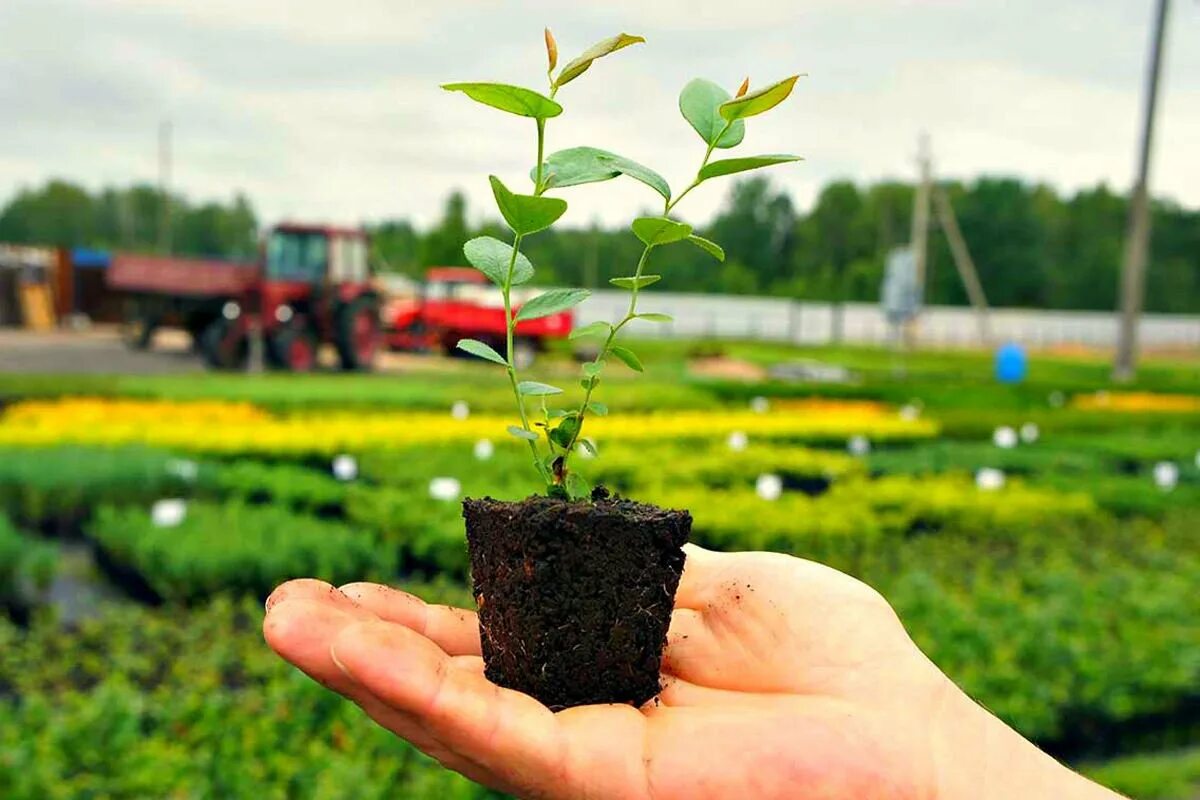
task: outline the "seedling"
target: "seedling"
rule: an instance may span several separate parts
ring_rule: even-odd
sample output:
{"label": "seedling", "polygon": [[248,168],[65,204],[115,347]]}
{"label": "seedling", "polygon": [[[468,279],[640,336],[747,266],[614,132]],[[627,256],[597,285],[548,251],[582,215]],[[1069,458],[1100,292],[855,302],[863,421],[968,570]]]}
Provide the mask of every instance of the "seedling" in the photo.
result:
{"label": "seedling", "polygon": [[[788,98],[799,76],[794,75],[752,91],[747,77],[734,94],[706,79],[691,80],[679,95],[680,112],[706,145],[697,172],[684,189],[675,194],[661,174],[626,157],[591,146],[572,147],[544,156],[548,122],[565,111],[557,99],[559,90],[589,70],[596,60],[645,40],[625,33],[600,41],[558,70],[558,45],[548,28],[545,32],[548,94],[517,86],[486,82],[444,84],[443,89],[459,92],[484,105],[533,120],[536,130],[536,160],[530,172],[532,194],[516,194],[495,175],[488,176],[498,210],[513,234],[511,243],[487,236],[472,239],[463,246],[466,259],[501,289],[506,319],[506,351],[503,355],[484,342],[468,338],[458,342],[459,349],[506,368],[520,422],[508,427],[510,435],[527,442],[534,465],[552,497],[580,499],[588,497],[592,487],[569,467],[572,455],[582,450],[595,455],[595,443],[583,435],[588,418],[607,414],[607,406],[593,397],[613,359],[640,373],[644,368],[640,358],[618,335],[635,319],[658,323],[670,322],[669,315],[640,309],[641,291],[662,278],[646,271],[653,251],[682,242],[701,248],[719,262],[725,260],[721,245],[694,234],[692,226],[673,217],[676,207],[694,189],[708,180],[798,160],[800,156],[779,154],[745,156],[713,160],[715,150],[731,150],[742,143],[748,119],[770,110]],[[590,296],[584,289],[554,289],[529,299],[513,313],[512,290],[534,278],[535,267],[520,250],[524,239],[551,227],[568,209],[567,201],[546,193],[574,186],[611,180],[623,176],[641,182],[662,200],[662,214],[635,218],[629,227],[644,247],[631,276],[612,278],[611,283],[629,292],[628,312],[617,323],[595,322],[573,331],[571,338],[592,338],[602,342],[595,359],[582,365],[580,403],[553,409],[547,399],[565,394],[560,387],[520,379],[513,352],[516,324],[570,309]],[[534,400],[537,418],[531,416],[529,401]]]}

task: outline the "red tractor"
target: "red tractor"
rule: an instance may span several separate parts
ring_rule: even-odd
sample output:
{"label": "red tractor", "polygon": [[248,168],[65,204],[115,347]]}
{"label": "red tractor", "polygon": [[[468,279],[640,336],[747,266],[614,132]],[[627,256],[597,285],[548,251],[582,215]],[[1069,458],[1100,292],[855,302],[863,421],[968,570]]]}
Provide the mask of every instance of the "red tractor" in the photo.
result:
{"label": "red tractor", "polygon": [[196,346],[211,366],[223,369],[241,369],[247,362],[252,336],[262,334],[266,357],[274,367],[300,372],[314,368],[321,343],[335,345],[344,370],[370,369],[380,343],[379,298],[370,281],[367,235],[359,229],[283,224],[269,232],[258,264],[117,254],[108,271],[107,284],[127,296],[126,339],[132,347],[147,348],[156,329],[165,324],[179,324],[191,332]]}
{"label": "red tractor", "polygon": [[[384,308],[383,316],[387,330],[386,341],[391,348],[406,350],[442,350],[454,355],[456,342],[464,337],[484,341],[503,354],[506,349],[506,330],[502,297],[499,290],[481,273],[469,267],[436,267],[428,270],[425,282],[408,295],[394,297]],[[518,367],[528,366],[549,339],[566,338],[573,328],[574,315],[571,310],[540,318],[518,322],[514,344],[514,359]],[[514,312],[519,307],[524,295],[513,293]]]}

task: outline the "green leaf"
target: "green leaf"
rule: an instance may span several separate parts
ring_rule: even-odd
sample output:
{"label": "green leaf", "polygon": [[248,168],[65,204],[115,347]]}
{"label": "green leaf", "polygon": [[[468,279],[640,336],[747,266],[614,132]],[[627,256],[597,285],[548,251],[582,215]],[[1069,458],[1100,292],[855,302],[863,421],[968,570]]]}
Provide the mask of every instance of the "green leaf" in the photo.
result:
{"label": "green leaf", "polygon": [[614,346],[610,350],[611,353],[623,362],[630,368],[638,372],[643,372],[644,368],[638,357],[630,350],[622,346]]}
{"label": "green leaf", "polygon": [[721,132],[726,129],[727,122],[721,115],[718,110],[721,105],[731,99],[729,92],[713,82],[697,78],[688,83],[681,92],[679,102],[680,111],[705,142],[720,148],[730,148],[740,144],[744,137],[745,129],[744,121],[734,121],[722,137]]}
{"label": "green leaf", "polygon": [[646,41],[643,37],[622,33],[615,36],[601,41],[586,50],[579,56],[564,65],[554,83],[556,87],[560,87],[568,83],[584,73],[595,60],[625,47]]}
{"label": "green leaf", "polygon": [[610,283],[619,287],[629,289],[637,288],[639,289],[657,282],[662,279],[660,275],[643,275],[634,277],[622,277],[610,279]]}
{"label": "green leaf", "polygon": [[592,401],[586,405],[586,409],[597,416],[605,416],[608,414],[609,410],[608,406],[602,402]]}
{"label": "green leaf", "polygon": [[[512,258],[513,248],[508,244],[490,236],[472,238],[463,245],[463,252],[469,263],[502,288],[506,285],[508,275],[509,263]],[[532,278],[534,273],[533,266],[527,257],[518,252],[513,267],[511,285],[523,284]]]}
{"label": "green leaf", "polygon": [[580,380],[580,386],[585,390],[593,389],[599,382],[599,376],[592,376]]}
{"label": "green leaf", "polygon": [[675,319],[671,316],[663,313],[647,312],[649,313],[640,313],[635,315],[635,318],[655,322],[660,322],[664,323],[673,321]]}
{"label": "green leaf", "polygon": [[586,438],[582,438],[577,441],[579,445],[590,454],[594,456],[598,455],[598,450],[594,442]]}
{"label": "green leaf", "polygon": [[525,235],[534,233],[550,227],[567,209],[567,202],[558,198],[514,194],[494,175],[489,177],[496,203],[502,215],[514,233]]}
{"label": "green leaf", "polygon": [[570,416],[577,416],[579,412],[575,410],[552,409],[547,412],[549,419],[559,419]]}
{"label": "green leaf", "polygon": [[645,244],[652,247],[680,241],[687,238],[691,233],[692,229],[690,225],[672,220],[665,217],[641,217],[634,220],[631,227],[636,236]]}
{"label": "green leaf", "polygon": [[569,335],[570,339],[584,338],[590,336],[607,336],[611,333],[612,327],[608,322],[597,321],[573,330]]}
{"label": "green leaf", "polygon": [[779,104],[789,96],[800,75],[794,75],[767,87],[754,91],[740,97],[729,100],[720,105],[719,110],[721,117],[728,121],[738,120],[764,113]]}
{"label": "green leaf", "polygon": [[569,417],[563,419],[561,423],[551,431],[549,435],[552,442],[565,449],[570,446],[572,440],[578,434],[581,424],[577,417]]}
{"label": "green leaf", "polygon": [[600,374],[606,366],[606,362],[602,360],[596,360],[598,361],[587,362],[582,365],[582,370],[585,375],[590,378],[594,378]]}
{"label": "green leaf", "polygon": [[545,119],[561,115],[563,107],[550,98],[525,88],[506,84],[483,82],[443,83],[442,88],[448,91],[461,91],[475,101],[513,114],[536,119]]}
{"label": "green leaf", "polygon": [[516,317],[517,321],[541,318],[566,310],[580,303],[590,295],[589,290],[579,289],[554,289],[529,299],[520,306]]}
{"label": "green leaf", "polygon": [[538,437],[536,433],[524,429],[515,425],[509,425],[507,428],[508,433],[516,438],[528,441],[537,441]]}
{"label": "green leaf", "polygon": [[570,497],[575,500],[586,500],[590,498],[592,488],[590,483],[577,473],[572,472],[567,475],[565,483],[565,487]]}
{"label": "green leaf", "polygon": [[[610,180],[623,174],[640,181],[653,189],[666,199],[670,199],[671,191],[668,183],[660,174],[630,159],[601,149],[586,146],[566,149],[552,154],[544,163],[544,185],[546,189],[560,188]],[[535,169],[530,177],[536,177]]]}
{"label": "green leaf", "polygon": [[517,386],[518,392],[524,396],[543,396],[561,394],[564,390],[554,386],[534,381],[520,381]]}
{"label": "green leaf", "polygon": [[785,154],[772,154],[765,155],[726,159],[710,162],[699,172],[698,177],[701,181],[716,177],[723,176],[779,164],[803,160],[802,157]]}
{"label": "green leaf", "polygon": [[653,170],[629,159],[620,156],[610,155],[602,159],[610,164],[622,174],[639,181],[653,189],[667,201],[671,196],[671,190],[665,178]]}
{"label": "green leaf", "polygon": [[501,365],[508,366],[507,361],[495,350],[485,343],[474,339],[460,339],[455,347],[476,356],[496,363]]}
{"label": "green leaf", "polygon": [[725,258],[724,249],[714,242],[705,238],[695,235],[688,236],[688,241],[711,255],[720,262],[724,262]]}

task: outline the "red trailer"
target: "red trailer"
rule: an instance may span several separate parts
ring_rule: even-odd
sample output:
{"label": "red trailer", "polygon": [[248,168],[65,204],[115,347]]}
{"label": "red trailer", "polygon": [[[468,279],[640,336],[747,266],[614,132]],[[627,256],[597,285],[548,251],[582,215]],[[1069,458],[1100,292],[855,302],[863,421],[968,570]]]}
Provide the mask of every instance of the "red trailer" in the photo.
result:
{"label": "red trailer", "polygon": [[[384,307],[385,339],[390,348],[406,350],[443,350],[452,354],[458,339],[473,338],[486,342],[503,354],[506,347],[506,330],[501,292],[480,272],[468,267],[438,267],[428,270],[425,281],[411,297],[394,298]],[[550,316],[518,322],[514,344],[514,356],[519,368],[529,364],[548,340],[566,338],[573,329],[574,311],[565,311]],[[518,309],[524,296],[514,297],[514,310]]]}
{"label": "red trailer", "polygon": [[370,283],[366,235],[359,229],[287,224],[274,227],[266,239],[258,264],[117,254],[107,272],[107,285],[126,296],[126,339],[132,347],[147,348],[158,326],[177,324],[191,332],[197,347],[213,367],[230,369],[245,366],[251,336],[260,331],[272,366],[305,372],[315,367],[319,345],[328,341],[336,346],[343,369],[369,369],[380,341],[379,297]]}

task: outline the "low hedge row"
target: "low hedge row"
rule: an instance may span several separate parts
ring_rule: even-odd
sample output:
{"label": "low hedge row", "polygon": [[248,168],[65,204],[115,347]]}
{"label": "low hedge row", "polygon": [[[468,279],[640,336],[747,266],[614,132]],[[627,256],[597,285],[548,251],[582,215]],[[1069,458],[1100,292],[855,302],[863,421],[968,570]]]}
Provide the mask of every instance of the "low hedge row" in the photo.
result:
{"label": "low hedge row", "polygon": [[4,515],[0,513],[0,612],[6,606],[15,606],[21,603],[24,588],[35,589],[47,585],[53,577],[56,569],[57,553],[54,547],[20,532]]}
{"label": "low hedge row", "polygon": [[316,576],[337,584],[369,576],[393,576],[397,559],[392,548],[379,546],[375,536],[351,526],[301,515],[273,506],[250,506],[235,502],[220,504],[189,502],[184,519],[174,526],[158,526],[145,508],[102,506],[86,532],[99,548],[104,562],[114,569],[119,579],[141,581],[160,599],[193,603],[223,591],[247,592],[264,598],[275,585],[292,577]]}
{"label": "low hedge row", "polygon": [[213,467],[177,457],[162,451],[138,447],[99,448],[62,446],[49,448],[0,447],[0,509],[34,526],[50,526],[59,521],[78,521],[101,503],[139,503],[192,492],[196,485],[209,481],[215,471]]}

